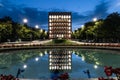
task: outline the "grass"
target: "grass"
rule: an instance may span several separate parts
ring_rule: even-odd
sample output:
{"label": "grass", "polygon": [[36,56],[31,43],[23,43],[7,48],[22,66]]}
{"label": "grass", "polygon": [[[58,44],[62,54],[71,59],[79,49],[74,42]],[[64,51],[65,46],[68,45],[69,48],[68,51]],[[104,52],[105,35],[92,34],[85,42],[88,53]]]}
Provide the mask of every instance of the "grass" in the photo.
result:
{"label": "grass", "polygon": [[70,41],[71,40],[61,39],[56,39],[52,40],[52,41],[45,44],[43,45],[77,45],[77,44]]}

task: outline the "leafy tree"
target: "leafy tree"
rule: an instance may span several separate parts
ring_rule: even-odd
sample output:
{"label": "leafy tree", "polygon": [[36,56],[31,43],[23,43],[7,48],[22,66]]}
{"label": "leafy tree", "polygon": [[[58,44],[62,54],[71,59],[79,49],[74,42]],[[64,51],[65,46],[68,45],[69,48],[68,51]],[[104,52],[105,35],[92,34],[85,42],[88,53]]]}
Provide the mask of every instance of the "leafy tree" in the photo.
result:
{"label": "leafy tree", "polygon": [[120,19],[120,14],[116,12],[114,13],[113,13],[107,16],[107,17],[104,22],[104,26],[106,31],[108,32],[106,32],[107,34],[107,38],[108,38],[110,42],[114,42],[117,41],[115,40],[120,41],[120,39],[116,36],[120,36],[119,34],[120,32],[119,31],[120,21],[119,23]]}
{"label": "leafy tree", "polygon": [[7,21],[5,22],[1,21],[0,28],[0,39],[1,43],[3,41],[8,41],[6,40],[10,39],[10,37],[12,33],[12,25],[11,21]]}
{"label": "leafy tree", "polygon": [[77,39],[89,41],[87,40],[93,40],[95,42],[120,42],[120,36],[119,38],[120,34],[120,21],[119,23],[120,19],[120,14],[116,12],[114,13],[113,13],[107,16],[105,20],[103,20],[101,19],[95,22],[89,22],[85,23],[84,27],[81,27],[83,28],[77,30],[72,34],[74,39],[78,38]]}

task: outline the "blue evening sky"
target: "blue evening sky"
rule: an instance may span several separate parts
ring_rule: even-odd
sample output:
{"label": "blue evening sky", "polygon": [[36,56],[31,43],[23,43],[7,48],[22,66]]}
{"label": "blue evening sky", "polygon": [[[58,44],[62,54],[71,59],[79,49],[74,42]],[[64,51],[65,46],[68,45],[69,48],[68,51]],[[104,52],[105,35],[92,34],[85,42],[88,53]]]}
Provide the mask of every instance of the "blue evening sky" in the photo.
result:
{"label": "blue evening sky", "polygon": [[99,19],[102,18],[104,18],[111,13],[116,12],[120,12],[120,0],[0,0],[0,18],[5,16],[9,16],[13,18],[13,20],[18,22],[22,23],[23,18],[27,18],[28,20],[28,24],[34,27],[36,24],[40,26],[40,28],[45,29],[47,30],[48,26],[48,12],[53,11],[67,11],[72,12],[72,29],[74,30],[78,28],[83,24],[86,22],[91,21],[92,21],[93,18],[96,17]]}

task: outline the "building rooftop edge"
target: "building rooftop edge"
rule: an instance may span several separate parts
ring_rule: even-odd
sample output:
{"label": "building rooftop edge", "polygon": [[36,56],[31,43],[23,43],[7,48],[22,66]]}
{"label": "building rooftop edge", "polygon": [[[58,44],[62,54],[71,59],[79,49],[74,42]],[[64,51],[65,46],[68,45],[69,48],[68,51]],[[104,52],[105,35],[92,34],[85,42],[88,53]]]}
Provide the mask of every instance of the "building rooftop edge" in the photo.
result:
{"label": "building rooftop edge", "polygon": [[64,14],[69,15],[71,15],[71,12],[49,12],[49,15],[59,14],[57,15],[61,14],[59,15],[66,15]]}

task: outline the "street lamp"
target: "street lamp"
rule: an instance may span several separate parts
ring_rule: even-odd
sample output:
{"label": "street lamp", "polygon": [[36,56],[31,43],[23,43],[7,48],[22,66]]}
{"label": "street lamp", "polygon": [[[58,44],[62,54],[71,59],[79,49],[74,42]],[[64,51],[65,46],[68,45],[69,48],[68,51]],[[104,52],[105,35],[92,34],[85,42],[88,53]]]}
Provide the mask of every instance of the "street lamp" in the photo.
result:
{"label": "street lamp", "polygon": [[[96,25],[97,22],[95,21],[99,20],[95,17],[94,19],[93,17],[93,21]],[[96,39],[97,41],[97,36]]]}
{"label": "street lamp", "polygon": [[81,25],[81,29],[84,29],[84,25]]}
{"label": "street lamp", "polygon": [[23,23],[27,23],[28,21],[25,17],[23,20]]}
{"label": "street lamp", "polygon": [[96,22],[97,20],[96,16],[94,19],[93,17],[93,21]]}
{"label": "street lamp", "polygon": [[24,66],[23,64],[23,68],[26,69],[27,67],[26,63]]}
{"label": "street lamp", "polygon": [[40,29],[41,34],[43,31],[43,29]]}
{"label": "street lamp", "polygon": [[47,34],[47,31],[45,31],[45,34]]}
{"label": "street lamp", "polygon": [[38,29],[39,27],[39,25],[35,25],[35,28]]}
{"label": "street lamp", "polygon": [[84,26],[85,25],[81,25],[82,29]]}
{"label": "street lamp", "polygon": [[77,30],[78,30],[78,28],[74,29]]}
{"label": "street lamp", "polygon": [[38,61],[40,59],[37,57],[36,56],[35,61]]}
{"label": "street lamp", "polygon": [[23,64],[23,69],[18,68],[17,74],[16,77],[17,78],[21,75],[22,71],[23,73],[27,67],[26,63],[24,66]]}
{"label": "street lamp", "polygon": [[94,65],[94,68],[97,69],[99,67],[96,65]]}

